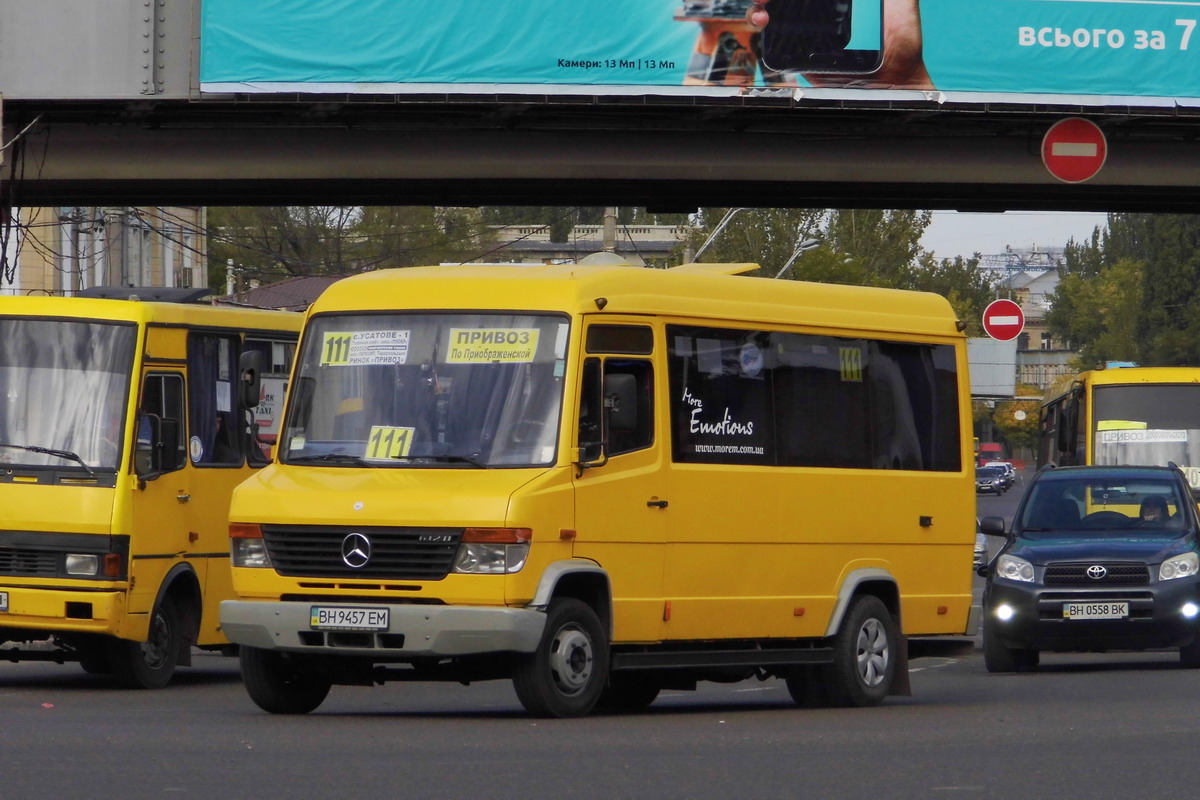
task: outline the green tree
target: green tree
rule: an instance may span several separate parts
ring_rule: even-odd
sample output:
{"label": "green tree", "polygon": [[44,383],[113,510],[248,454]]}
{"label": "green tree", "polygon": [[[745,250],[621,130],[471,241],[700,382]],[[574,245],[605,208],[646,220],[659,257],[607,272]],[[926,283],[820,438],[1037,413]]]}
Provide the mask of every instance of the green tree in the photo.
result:
{"label": "green tree", "polygon": [[209,285],[216,291],[223,291],[230,267],[238,279],[269,281],[304,275],[343,274],[386,268],[471,260],[486,249],[490,238],[477,209],[430,207],[357,207],[337,206],[265,207],[215,207],[209,210]]}

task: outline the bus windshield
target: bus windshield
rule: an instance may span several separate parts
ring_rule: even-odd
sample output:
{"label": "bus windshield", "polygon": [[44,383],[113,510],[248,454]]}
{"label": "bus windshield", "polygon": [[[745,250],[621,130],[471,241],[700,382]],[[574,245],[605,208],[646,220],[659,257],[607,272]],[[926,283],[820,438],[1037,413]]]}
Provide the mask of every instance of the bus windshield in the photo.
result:
{"label": "bus windshield", "polygon": [[[1141,465],[1165,465],[1172,462],[1182,467],[1200,467],[1200,384],[1189,383],[1173,385],[1144,384],[1095,387],[1093,395],[1094,443],[1094,465],[1136,464]],[[1193,487],[1198,484],[1188,470]]]}
{"label": "bus windshield", "polygon": [[85,470],[116,470],[120,463],[124,419],[137,330],[133,324],[5,318],[0,319],[0,465]]}
{"label": "bus windshield", "polygon": [[470,468],[474,467],[547,465],[555,462],[569,322],[558,315],[453,313],[398,313],[315,317],[308,325],[280,448],[281,460],[287,463],[338,466]]}

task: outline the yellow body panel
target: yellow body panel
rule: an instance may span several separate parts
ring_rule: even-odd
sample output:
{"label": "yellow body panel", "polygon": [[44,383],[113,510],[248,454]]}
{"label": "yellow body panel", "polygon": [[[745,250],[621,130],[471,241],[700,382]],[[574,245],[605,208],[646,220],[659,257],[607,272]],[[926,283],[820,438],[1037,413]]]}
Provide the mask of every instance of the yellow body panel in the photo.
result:
{"label": "yellow body panel", "polygon": [[[975,517],[970,401],[964,338],[946,301],[936,295],[739,277],[706,264],[672,270],[567,265],[540,267],[437,267],[382,271],[346,279],[331,286],[310,310],[309,316],[416,310],[556,312],[571,320],[557,463],[546,470],[357,468],[275,463],[242,485],[234,495],[230,518],[233,523],[529,527],[534,533],[529,559],[522,571],[508,576],[452,574],[440,581],[412,581],[403,598],[435,599],[447,604],[524,606],[535,596],[546,569],[571,557],[593,563],[606,573],[612,592],[612,641],[619,643],[737,638],[820,637],[828,635],[841,594],[861,571],[884,574],[898,586],[903,630],[908,634],[964,633],[968,624]],[[756,467],[672,463],[665,325],[675,323],[951,345],[957,361],[960,469],[944,472]],[[606,464],[576,468],[583,332],[591,322],[637,321],[654,329],[655,426],[653,447],[611,457]],[[270,569],[234,567],[234,585],[240,598],[268,600],[302,592],[314,580],[282,577]],[[398,593],[347,583],[326,590],[397,603]]]}
{"label": "yellow body panel", "polygon": [[38,547],[39,535],[88,534],[128,540],[127,580],[111,581],[57,576],[38,577],[0,572],[0,590],[9,592],[9,610],[0,614],[0,641],[42,636],[47,632],[104,634],[139,641],[146,640],[150,613],[163,591],[166,577],[180,568],[197,579],[201,597],[200,624],[196,644],[217,645],[229,642],[219,630],[218,603],[233,596],[228,564],[228,498],[234,486],[254,471],[248,466],[202,470],[187,459],[183,468],[140,482],[132,469],[135,426],[143,377],[147,372],[176,374],[187,382],[188,331],[295,339],[303,319],[297,314],[175,303],[33,296],[0,298],[0,318],[129,323],[137,327],[135,354],[127,376],[128,402],[124,414],[120,467],[113,486],[100,485],[82,472],[53,484],[39,481],[35,469],[9,468],[9,479],[0,482],[0,552],[7,546]]}

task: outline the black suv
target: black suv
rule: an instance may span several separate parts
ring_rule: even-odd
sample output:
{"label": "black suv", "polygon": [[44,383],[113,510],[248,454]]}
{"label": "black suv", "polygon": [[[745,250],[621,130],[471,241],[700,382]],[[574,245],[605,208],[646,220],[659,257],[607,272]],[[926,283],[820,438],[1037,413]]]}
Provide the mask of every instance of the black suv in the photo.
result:
{"label": "black suv", "polygon": [[[1002,550],[985,569],[983,636],[985,663],[989,672],[1009,672],[1037,666],[1039,651],[1130,650],[1178,647],[1183,665],[1200,668],[1200,560],[1197,509],[1185,477],[1177,467],[1120,467],[1044,468],[1027,487]],[[980,527],[986,535],[1006,535],[1001,517],[984,517]]]}

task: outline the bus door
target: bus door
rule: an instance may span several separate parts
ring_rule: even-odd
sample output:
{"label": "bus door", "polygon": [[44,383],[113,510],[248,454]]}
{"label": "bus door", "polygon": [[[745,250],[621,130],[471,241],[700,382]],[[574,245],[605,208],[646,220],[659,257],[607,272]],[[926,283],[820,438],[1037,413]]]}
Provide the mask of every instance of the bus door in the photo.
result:
{"label": "bus door", "polygon": [[233,595],[229,558],[228,529],[229,500],[234,488],[247,477],[246,464],[262,465],[265,460],[262,451],[253,445],[246,433],[247,418],[240,402],[239,358],[241,349],[239,335],[232,333],[191,332],[188,338],[188,427],[187,452],[190,500],[183,504],[186,510],[187,540],[184,547],[185,557],[197,574],[205,600],[199,640],[208,644],[220,637],[216,602]]}
{"label": "bus door", "polygon": [[654,641],[661,638],[666,614],[662,593],[665,539],[669,512],[663,449],[656,440],[658,407],[653,352],[653,328],[644,324],[614,324],[606,320],[605,324],[591,324],[585,331],[585,348],[578,403],[578,430],[579,466],[575,480],[576,532],[575,556],[591,559],[607,570],[612,583],[614,635],[624,641]]}
{"label": "bus door", "polygon": [[[147,367],[142,375],[137,418],[134,426],[134,467],[139,480],[133,490],[131,513],[130,613],[142,616],[147,623],[162,582],[173,563],[188,547],[187,508],[190,492],[184,437],[186,423],[184,374],[182,370]],[[145,638],[144,630],[137,638]]]}

